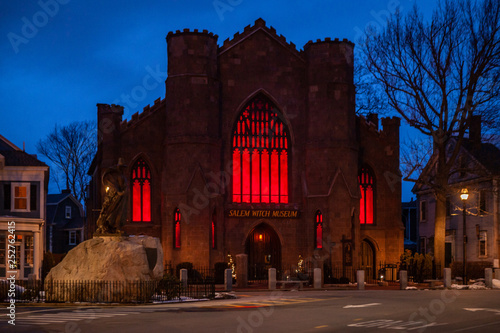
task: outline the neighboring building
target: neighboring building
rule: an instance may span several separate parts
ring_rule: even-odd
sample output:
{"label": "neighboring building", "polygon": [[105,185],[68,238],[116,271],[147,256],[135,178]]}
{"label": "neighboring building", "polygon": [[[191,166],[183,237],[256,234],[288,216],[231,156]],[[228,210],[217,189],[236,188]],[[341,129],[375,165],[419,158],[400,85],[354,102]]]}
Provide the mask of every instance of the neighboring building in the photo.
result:
{"label": "neighboring building", "polygon": [[100,136],[98,151],[89,172],[92,176],[88,200],[89,236],[93,233],[104,195],[100,177],[106,168],[116,165],[119,158],[124,158],[130,185],[130,215],[123,229],[130,234],[147,234],[161,238],[166,262],[178,263],[187,261],[199,266],[210,266],[227,260],[227,255],[248,254],[249,270],[295,264],[300,256],[320,267],[324,263],[336,266],[373,267],[382,263],[397,263],[403,250],[403,227],[401,223],[401,182],[399,168],[399,118],[384,118],[380,130],[377,116],[359,117],[355,115],[355,88],[353,82],[353,43],[328,39],[308,43],[300,51],[261,19],[221,45],[217,46],[217,36],[205,31],[178,31],[167,35],[168,71],[165,100],[159,99],[128,121],[122,119],[123,107],[117,105],[97,104],[98,124]]}
{"label": "neighboring building", "polygon": [[47,198],[47,213],[46,250],[54,254],[62,254],[66,253],[84,240],[84,220],[85,218],[82,204],[71,194],[69,190],[64,190],[59,194],[49,194]]}
{"label": "neighboring building", "polygon": [[[481,122],[480,117],[473,117],[469,137],[464,139],[456,164],[449,181],[450,188],[446,203],[445,265],[448,267],[452,261],[463,262],[463,203],[460,198],[461,189],[467,188],[469,195],[466,206],[467,262],[484,261],[493,263],[500,258],[499,247],[500,204],[499,193],[500,169],[500,149],[493,144],[481,142]],[[419,246],[419,251],[423,253],[432,253],[434,246],[434,221],[436,200],[431,190],[423,186],[415,186],[412,192],[417,193],[420,237]],[[432,156],[424,170],[432,170],[432,166],[436,163],[436,156]],[[450,141],[450,145],[455,145],[456,141],[453,137]]]}
{"label": "neighboring building", "polygon": [[413,252],[417,252],[418,248],[418,244],[419,238],[418,230],[417,207],[417,202],[412,198],[410,202],[402,202],[402,221],[405,228],[404,245],[404,250],[410,250]]}
{"label": "neighboring building", "polygon": [[[34,156],[26,153],[0,135],[0,279],[4,279],[8,275],[16,274],[18,279],[26,279],[30,277],[40,278],[44,247],[46,214],[45,207],[49,176],[49,167]],[[9,273],[13,270],[17,273]],[[11,258],[12,254],[16,258]]]}

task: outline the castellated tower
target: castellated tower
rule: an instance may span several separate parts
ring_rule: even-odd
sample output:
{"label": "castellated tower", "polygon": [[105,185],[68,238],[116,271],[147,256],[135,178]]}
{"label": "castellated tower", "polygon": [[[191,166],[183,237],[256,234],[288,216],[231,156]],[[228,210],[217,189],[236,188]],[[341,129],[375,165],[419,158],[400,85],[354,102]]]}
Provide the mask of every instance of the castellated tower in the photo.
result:
{"label": "castellated tower", "polygon": [[166,119],[165,156],[162,168],[164,197],[164,208],[162,214],[167,217],[167,226],[163,231],[168,243],[172,243],[172,231],[175,227],[170,225],[175,208],[179,208],[182,215],[181,224],[184,230],[190,230],[189,238],[185,232],[180,235],[182,248],[173,252],[170,260],[176,261],[178,256],[184,260],[196,263],[207,262],[209,258],[209,239],[211,218],[220,187],[206,185],[214,179],[208,175],[220,174],[219,110],[219,90],[217,55],[218,49],[217,36],[206,31],[200,32],[186,29],[182,32],[168,33],[167,38],[168,66],[168,77],[166,81]]}
{"label": "castellated tower", "polygon": [[[323,192],[328,190],[324,187],[330,185],[329,179],[317,179],[331,174],[337,166],[344,170],[357,169],[357,147],[356,142],[353,73],[353,51],[354,45],[348,41],[333,40],[328,39],[314,43],[310,42],[305,45],[304,51],[308,64],[307,74],[308,78],[308,100],[309,116],[308,128],[307,159],[315,161],[314,166],[307,170],[308,182],[317,184],[319,188],[309,190]],[[349,181],[351,186],[356,187],[356,178]]]}
{"label": "castellated tower", "polygon": [[98,151],[101,155],[102,167],[105,168],[116,165],[120,156],[121,136],[120,125],[124,111],[124,107],[117,105],[97,104],[98,112]]}

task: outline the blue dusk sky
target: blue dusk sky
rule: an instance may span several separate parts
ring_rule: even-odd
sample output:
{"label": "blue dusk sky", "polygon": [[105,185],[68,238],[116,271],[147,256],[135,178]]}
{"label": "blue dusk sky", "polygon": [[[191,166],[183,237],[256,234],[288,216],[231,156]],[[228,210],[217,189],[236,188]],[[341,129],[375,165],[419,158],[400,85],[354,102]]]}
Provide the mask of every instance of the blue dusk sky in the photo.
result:
{"label": "blue dusk sky", "polygon": [[[27,153],[36,153],[35,143],[53,130],[55,124],[66,125],[74,121],[97,120],[96,103],[120,104],[124,106],[126,119],[158,98],[165,96],[166,60],[166,36],[168,32],[186,28],[210,31],[219,36],[219,45],[248,25],[253,25],[256,18],[263,18],[268,26],[272,26],[301,50],[308,41],[330,37],[357,41],[369,24],[380,27],[388,15],[398,7],[405,13],[416,3],[428,16],[437,0],[353,0],[311,1],[211,0],[145,0],[141,1],[77,0],[24,0],[20,1],[3,1],[0,5],[0,109],[1,115],[0,134],[21,148],[25,142]],[[403,201],[409,200],[411,184],[403,184]],[[48,192],[58,191],[52,185]]]}

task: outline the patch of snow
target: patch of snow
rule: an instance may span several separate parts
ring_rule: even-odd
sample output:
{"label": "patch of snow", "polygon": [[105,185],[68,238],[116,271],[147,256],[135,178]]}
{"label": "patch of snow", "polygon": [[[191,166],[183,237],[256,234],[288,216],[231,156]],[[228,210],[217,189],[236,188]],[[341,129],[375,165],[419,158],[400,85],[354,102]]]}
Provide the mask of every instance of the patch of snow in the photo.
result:
{"label": "patch of snow", "polygon": [[469,286],[465,285],[452,284],[450,288],[453,289],[461,290],[465,290],[469,288],[467,287]]}
{"label": "patch of snow", "polygon": [[469,290],[483,290],[487,289],[484,283],[482,282],[477,282],[471,285],[469,285]]}
{"label": "patch of snow", "polygon": [[493,279],[492,281],[493,289],[500,289],[500,280],[496,279]]}
{"label": "patch of snow", "polygon": [[407,286],[406,289],[407,290],[418,290],[418,288],[416,287],[411,286]]}

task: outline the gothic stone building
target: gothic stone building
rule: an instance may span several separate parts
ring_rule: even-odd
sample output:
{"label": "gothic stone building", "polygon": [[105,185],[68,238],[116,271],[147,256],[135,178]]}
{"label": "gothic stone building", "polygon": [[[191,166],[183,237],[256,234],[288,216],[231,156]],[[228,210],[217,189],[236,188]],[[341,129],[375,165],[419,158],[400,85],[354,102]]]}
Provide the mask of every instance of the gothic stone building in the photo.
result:
{"label": "gothic stone building", "polygon": [[178,31],[167,34],[168,68],[165,99],[159,99],[129,120],[123,120],[123,106],[98,104],[99,147],[90,172],[92,176],[88,206],[91,234],[98,216],[104,192],[100,185],[102,171],[115,164],[121,156],[127,165],[130,188],[130,211],[124,230],[131,235],[146,234],[161,237],[166,263],[191,262],[198,266],[212,266],[217,262],[227,261],[227,255],[248,254],[249,268],[297,264],[299,255],[318,266],[324,263],[340,266],[373,267],[382,263],[396,263],[403,250],[403,229],[401,221],[401,186],[399,168],[399,118],[383,118],[380,130],[376,114],[366,118],[356,116],[353,77],[353,42],[327,39],[308,43],[300,51],[261,19],[218,46],[217,36],[206,31]]}

